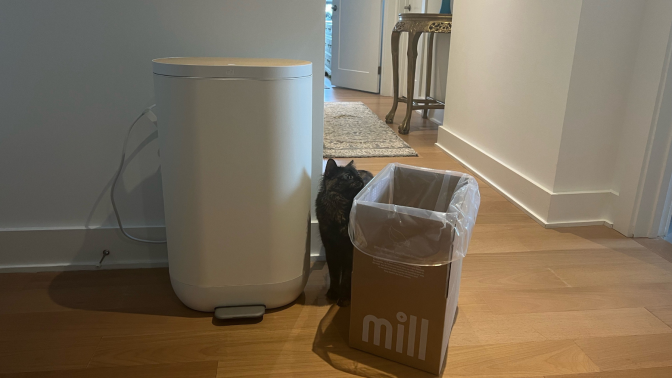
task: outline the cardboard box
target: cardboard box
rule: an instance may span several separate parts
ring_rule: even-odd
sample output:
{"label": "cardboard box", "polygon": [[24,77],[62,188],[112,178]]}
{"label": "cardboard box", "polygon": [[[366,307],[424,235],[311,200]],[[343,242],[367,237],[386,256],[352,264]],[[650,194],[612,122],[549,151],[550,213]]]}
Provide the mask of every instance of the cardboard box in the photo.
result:
{"label": "cardboard box", "polygon": [[350,346],[439,376],[444,366],[450,333],[456,316],[462,260],[438,266],[416,266],[392,262],[372,257],[355,248],[353,265],[352,284],[351,317],[349,337]]}
{"label": "cardboard box", "polygon": [[466,254],[480,201],[477,184],[474,178],[466,174],[413,167],[397,164],[389,164],[358,194],[353,203],[349,228],[351,240],[355,246],[353,264],[351,311],[349,335],[350,346],[439,376],[444,367],[450,333],[456,317],[461,273],[462,259]]}

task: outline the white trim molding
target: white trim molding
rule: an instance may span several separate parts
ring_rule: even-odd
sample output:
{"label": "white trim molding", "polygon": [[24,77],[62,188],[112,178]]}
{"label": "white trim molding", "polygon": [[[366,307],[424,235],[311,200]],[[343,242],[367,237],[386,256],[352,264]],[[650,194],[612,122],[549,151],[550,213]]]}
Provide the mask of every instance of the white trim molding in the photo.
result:
{"label": "white trim molding", "polygon": [[612,226],[610,211],[611,204],[619,194],[611,191],[554,192],[544,187],[451,132],[443,126],[440,126],[436,145],[463,165],[522,210],[546,228],[600,225]]}
{"label": "white trim molding", "polygon": [[[98,228],[94,229],[78,228],[52,228],[50,229],[0,229],[0,273],[108,269],[126,269],[168,267],[168,261],[166,244],[150,244],[133,241],[123,236],[117,228]],[[311,225],[311,260],[324,260],[317,220],[312,220]],[[165,238],[165,227],[151,227],[149,228],[126,228],[129,233],[138,237],[161,240]],[[103,250],[109,250],[110,254],[98,265],[103,255]]]}

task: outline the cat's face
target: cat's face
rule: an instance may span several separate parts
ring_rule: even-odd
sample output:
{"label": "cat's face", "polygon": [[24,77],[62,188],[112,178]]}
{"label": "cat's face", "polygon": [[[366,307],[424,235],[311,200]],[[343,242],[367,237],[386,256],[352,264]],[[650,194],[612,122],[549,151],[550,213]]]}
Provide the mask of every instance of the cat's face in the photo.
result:
{"label": "cat's face", "polygon": [[334,191],[353,198],[364,186],[364,182],[359,173],[354,165],[354,161],[351,161],[348,165],[339,167],[333,159],[329,159],[325,171],[323,180],[326,191]]}

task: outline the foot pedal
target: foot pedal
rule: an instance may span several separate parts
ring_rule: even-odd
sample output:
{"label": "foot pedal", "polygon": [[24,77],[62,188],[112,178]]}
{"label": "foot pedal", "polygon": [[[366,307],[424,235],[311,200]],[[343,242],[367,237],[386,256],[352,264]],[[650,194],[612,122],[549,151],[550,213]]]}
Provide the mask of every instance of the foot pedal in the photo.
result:
{"label": "foot pedal", "polygon": [[225,307],[219,307],[215,309],[214,317],[217,319],[222,320],[238,319],[255,318],[263,317],[265,310],[265,305],[256,305],[254,306],[247,306]]}

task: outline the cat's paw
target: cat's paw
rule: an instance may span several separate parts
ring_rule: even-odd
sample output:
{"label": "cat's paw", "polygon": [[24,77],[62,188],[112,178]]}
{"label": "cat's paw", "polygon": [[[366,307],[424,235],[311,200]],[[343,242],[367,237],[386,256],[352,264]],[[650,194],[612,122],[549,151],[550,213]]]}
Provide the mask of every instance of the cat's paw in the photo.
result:
{"label": "cat's paw", "polygon": [[350,306],[351,300],[342,298],[338,300],[337,305],[340,307],[346,307]]}
{"label": "cat's paw", "polygon": [[338,292],[335,288],[331,288],[327,291],[326,296],[326,297],[330,299],[335,300],[339,298],[339,294]]}

